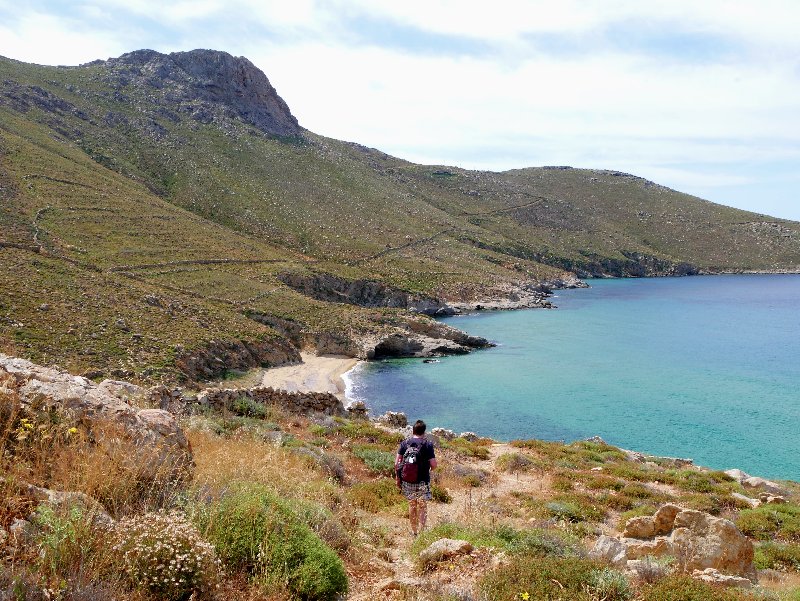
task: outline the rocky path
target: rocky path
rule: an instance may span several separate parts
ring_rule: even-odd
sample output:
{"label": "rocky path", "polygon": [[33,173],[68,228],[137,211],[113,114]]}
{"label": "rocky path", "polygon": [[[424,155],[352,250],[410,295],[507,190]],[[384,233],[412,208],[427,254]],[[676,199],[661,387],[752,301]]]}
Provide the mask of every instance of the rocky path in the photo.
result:
{"label": "rocky path", "polygon": [[[384,514],[375,515],[370,527],[383,536],[386,545],[382,548],[376,545],[376,552],[369,562],[369,571],[351,578],[349,601],[367,601],[398,598],[400,589],[405,586],[446,587],[451,590],[470,590],[479,575],[484,574],[493,561],[491,553],[481,548],[472,552],[469,562],[450,566],[434,572],[420,573],[412,560],[411,547],[414,542],[406,517]],[[455,458],[449,453],[440,453],[440,466],[444,467],[451,462],[490,472],[489,483],[477,488],[449,487],[446,475],[444,484],[453,499],[449,504],[429,503],[428,527],[444,523],[477,523],[487,514],[486,509],[495,502],[513,493],[519,493],[535,497],[546,497],[551,493],[549,476],[535,471],[511,474],[494,470],[496,459],[504,454],[519,451],[510,445],[502,443],[489,446],[490,457],[486,460]]]}

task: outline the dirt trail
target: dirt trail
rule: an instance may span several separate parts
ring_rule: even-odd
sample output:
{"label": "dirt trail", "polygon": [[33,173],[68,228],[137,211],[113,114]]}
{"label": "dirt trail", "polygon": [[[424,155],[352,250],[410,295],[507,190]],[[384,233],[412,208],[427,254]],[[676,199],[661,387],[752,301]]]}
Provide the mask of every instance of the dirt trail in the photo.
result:
{"label": "dirt trail", "polygon": [[[493,559],[490,552],[482,550],[474,551],[468,562],[420,575],[412,560],[410,549],[414,541],[407,518],[381,513],[372,517],[371,526],[385,536],[385,546],[376,548],[375,556],[369,560],[369,571],[350,580],[353,587],[348,597],[349,601],[366,601],[395,598],[400,594],[394,590],[403,584],[412,585],[424,582],[426,587],[437,585],[466,590],[472,587],[476,578],[487,570]],[[449,504],[428,503],[428,528],[444,523],[474,523],[492,513],[486,510],[511,493],[520,493],[532,497],[546,497],[551,493],[549,475],[533,471],[512,474],[495,470],[495,461],[501,454],[518,452],[518,449],[503,443],[490,445],[488,460],[468,459],[455,456],[451,453],[438,451],[440,465],[445,471],[455,463],[490,472],[489,481],[481,487],[470,488],[450,486],[451,475],[444,476],[442,482],[451,494],[452,500]],[[521,520],[519,526],[525,526],[525,522]]]}

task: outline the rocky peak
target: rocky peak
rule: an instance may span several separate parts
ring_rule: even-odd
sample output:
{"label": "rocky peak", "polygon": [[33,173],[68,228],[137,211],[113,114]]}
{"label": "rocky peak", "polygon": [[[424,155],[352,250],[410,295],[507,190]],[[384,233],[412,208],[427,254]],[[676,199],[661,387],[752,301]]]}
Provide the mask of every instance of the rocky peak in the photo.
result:
{"label": "rocky peak", "polygon": [[[245,57],[235,57],[223,51],[199,49],[186,52],[162,54],[152,50],[139,50],[105,61],[111,76],[120,87],[134,85],[162,91],[161,95],[172,104],[202,103],[199,121],[210,120],[215,108],[223,108],[266,133],[284,136],[296,136],[301,134],[301,128],[285,102],[277,93],[264,73]],[[202,115],[210,115],[206,120]]]}

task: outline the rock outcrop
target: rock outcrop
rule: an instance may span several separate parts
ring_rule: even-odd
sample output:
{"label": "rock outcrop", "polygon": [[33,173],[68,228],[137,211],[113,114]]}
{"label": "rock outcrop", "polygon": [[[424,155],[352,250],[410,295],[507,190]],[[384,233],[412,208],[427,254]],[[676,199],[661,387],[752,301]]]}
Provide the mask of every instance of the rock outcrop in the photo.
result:
{"label": "rock outcrop", "polygon": [[680,571],[691,574],[697,571],[708,574],[705,570],[712,569],[722,574],[742,577],[754,582],[758,579],[753,563],[754,548],[751,541],[739,531],[731,521],[699,511],[688,510],[669,504],[660,508],[655,515],[632,518],[628,521],[621,539],[604,536],[599,538],[590,555],[622,567],[643,558],[671,556],[675,558]]}
{"label": "rock outcrop", "polygon": [[105,382],[98,385],[81,376],[74,376],[60,370],[41,366],[25,360],[0,354],[0,391],[17,395],[24,408],[52,409],[65,415],[93,433],[107,427],[118,429],[123,435],[123,444],[128,446],[131,460],[137,462],[137,471],[141,478],[148,479],[159,477],[183,478],[192,464],[192,455],[187,438],[174,417],[168,412],[157,409],[136,409],[121,398],[136,388],[130,388],[115,382]]}
{"label": "rock outcrop", "polygon": [[761,493],[767,493],[776,496],[785,496],[788,492],[778,484],[760,477],[754,477],[738,469],[725,470],[725,473],[741,484],[744,488]]}
{"label": "rock outcrop", "polygon": [[206,346],[195,350],[178,349],[178,356],[175,362],[176,367],[191,381],[209,380],[221,377],[229,370],[240,370],[256,367],[272,367],[292,363],[298,363],[302,360],[298,350],[287,341],[281,338],[275,338],[262,341],[252,342],[235,340],[231,341],[213,341]]}
{"label": "rock outcrop", "polygon": [[235,116],[269,134],[284,136],[299,136],[302,130],[286,103],[277,93],[264,73],[244,57],[235,57],[225,52],[201,49],[164,54],[149,50],[139,50],[105,61],[110,78],[121,93],[137,88],[148,91],[150,103],[167,105],[172,111],[189,113],[194,121],[211,122],[220,114]]}
{"label": "rock outcrop", "polygon": [[420,552],[419,559],[424,564],[431,564],[457,556],[471,553],[473,549],[472,544],[465,540],[443,538],[436,541],[424,550]]}

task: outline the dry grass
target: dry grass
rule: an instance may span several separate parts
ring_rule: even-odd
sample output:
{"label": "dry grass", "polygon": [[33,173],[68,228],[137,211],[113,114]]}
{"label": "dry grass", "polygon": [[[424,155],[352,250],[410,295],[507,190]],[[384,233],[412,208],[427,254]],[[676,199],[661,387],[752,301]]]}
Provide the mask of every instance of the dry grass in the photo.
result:
{"label": "dry grass", "polygon": [[339,502],[339,490],[316,468],[310,465],[307,458],[277,447],[271,443],[260,441],[248,436],[236,436],[226,439],[210,432],[190,431],[188,435],[194,454],[196,465],[194,481],[197,486],[220,490],[232,481],[249,481],[267,485],[282,496],[307,500],[329,507]]}

